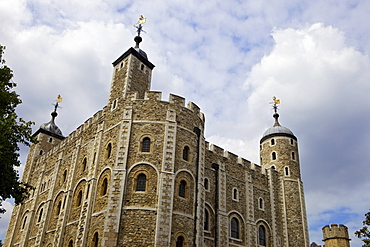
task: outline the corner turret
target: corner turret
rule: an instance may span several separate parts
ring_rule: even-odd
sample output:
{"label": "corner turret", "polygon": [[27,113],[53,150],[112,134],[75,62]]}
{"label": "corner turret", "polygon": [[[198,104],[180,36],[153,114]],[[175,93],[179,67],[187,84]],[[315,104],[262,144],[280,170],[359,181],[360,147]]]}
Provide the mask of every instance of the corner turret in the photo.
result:
{"label": "corner turret", "polygon": [[336,224],[331,224],[330,226],[328,225],[324,226],[322,229],[324,245],[324,247],[350,247],[350,240],[348,232],[348,228],[344,225],[340,224],[339,226]]}

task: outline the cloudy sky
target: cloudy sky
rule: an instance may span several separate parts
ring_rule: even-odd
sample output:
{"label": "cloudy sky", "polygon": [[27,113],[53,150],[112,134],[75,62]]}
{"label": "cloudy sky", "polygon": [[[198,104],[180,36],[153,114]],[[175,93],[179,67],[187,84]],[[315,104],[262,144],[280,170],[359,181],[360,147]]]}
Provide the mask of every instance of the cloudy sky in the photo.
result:
{"label": "cloudy sky", "polygon": [[[18,84],[16,89],[24,103],[18,107],[18,114],[25,119],[35,121],[34,132],[42,124],[50,120],[51,104],[59,93],[64,99],[56,122],[66,136],[106,104],[112,72],[112,62],[134,44],[135,29],[133,25],[142,13],[147,19],[141,47],[156,66],[153,73],[152,90],[163,92],[163,100],[168,99],[168,93],[178,94],[199,105],[206,116],[206,139],[257,164],[259,160],[259,141],[263,132],[273,124],[272,112],[269,103],[274,95],[281,99],[280,114],[280,123],[292,130],[299,140],[302,177],[304,183],[311,242],[322,243],[321,226],[333,223],[343,223],[349,227],[353,246],[360,246],[360,241],[352,234],[361,227],[364,214],[370,207],[370,159],[369,155],[370,137],[369,93],[370,89],[370,27],[369,22],[370,0],[312,0],[308,1],[296,0],[214,0],[210,1],[178,0],[129,1],[124,0],[0,0],[0,44],[7,46],[5,57],[8,66],[14,70],[14,81]],[[10,202],[5,202],[8,212],[0,220],[0,239],[4,238],[12,206]],[[22,148],[22,162],[26,159],[27,148]]]}

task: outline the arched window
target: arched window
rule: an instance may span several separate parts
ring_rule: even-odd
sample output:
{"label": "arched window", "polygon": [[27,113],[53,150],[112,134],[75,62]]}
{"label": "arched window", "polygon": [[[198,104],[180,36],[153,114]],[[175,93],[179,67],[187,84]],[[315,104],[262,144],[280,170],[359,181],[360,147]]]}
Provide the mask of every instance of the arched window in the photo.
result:
{"label": "arched window", "polygon": [[276,152],[272,152],[272,160],[276,160]]}
{"label": "arched window", "polygon": [[207,209],[205,209],[204,214],[204,229],[205,231],[209,231],[209,213]]}
{"label": "arched window", "polygon": [[97,233],[96,231],[93,237],[92,244],[93,247],[98,247],[99,241],[98,231]]}
{"label": "arched window", "polygon": [[86,170],[87,162],[86,156],[83,160],[82,165],[83,171],[85,171]]}
{"label": "arched window", "polygon": [[237,188],[234,188],[233,191],[233,200],[238,200],[238,192]]}
{"label": "arched window", "polygon": [[237,218],[233,217],[231,220],[231,237],[233,238],[237,238],[238,240],[239,236],[239,222]]}
{"label": "arched window", "polygon": [[179,236],[177,239],[176,243],[176,247],[183,247],[184,245],[184,237],[183,236]]}
{"label": "arched window", "polygon": [[149,137],[145,137],[142,142],[142,152],[150,152],[150,147],[151,141]]}
{"label": "arched window", "polygon": [[73,240],[70,240],[68,246],[69,247],[73,247]]}
{"label": "arched window", "polygon": [[179,186],[179,196],[185,198],[186,192],[186,182],[185,180],[181,180]]}
{"label": "arched window", "polygon": [[106,151],[106,158],[110,158],[112,149],[112,145],[110,142],[107,146]]}
{"label": "arched window", "polygon": [[183,150],[183,159],[187,161],[189,160],[189,147],[187,146],[185,146]]}
{"label": "arched window", "polygon": [[39,216],[37,222],[40,222],[42,218],[43,210],[43,208],[41,208],[39,214]]}
{"label": "arched window", "polygon": [[27,216],[25,216],[22,227],[22,229],[24,229],[27,222]]}
{"label": "arched window", "polygon": [[275,139],[271,139],[271,145],[275,145]]}
{"label": "arched window", "polygon": [[285,167],[285,175],[288,176],[289,176],[289,167]]}
{"label": "arched window", "polygon": [[205,178],[204,181],[204,186],[205,190],[209,190],[209,182],[208,178]]}
{"label": "arched window", "polygon": [[101,196],[103,196],[107,194],[108,180],[109,179],[105,178],[104,179],[102,183],[101,192]]}
{"label": "arched window", "polygon": [[264,209],[264,200],[261,198],[259,198],[258,204],[258,208],[262,210]]}
{"label": "arched window", "polygon": [[266,246],[266,234],[265,227],[262,225],[260,225],[258,231],[258,244],[261,246]]}
{"label": "arched window", "polygon": [[80,190],[77,197],[77,206],[81,206],[82,200],[82,190]]}
{"label": "arched window", "polygon": [[146,175],[143,173],[142,173],[137,176],[136,191],[145,191],[146,189]]}
{"label": "arched window", "polygon": [[295,160],[295,152],[292,152],[291,156],[292,154],[292,160]]}

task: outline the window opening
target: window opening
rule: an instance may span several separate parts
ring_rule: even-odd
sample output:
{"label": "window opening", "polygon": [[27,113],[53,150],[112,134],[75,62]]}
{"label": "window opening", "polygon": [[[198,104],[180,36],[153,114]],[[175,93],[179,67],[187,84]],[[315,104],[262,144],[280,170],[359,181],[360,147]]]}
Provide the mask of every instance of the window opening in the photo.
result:
{"label": "window opening", "polygon": [[239,225],[238,218],[237,220],[234,216],[231,220],[231,237],[236,238],[238,239],[239,237]]}
{"label": "window opening", "polygon": [[204,214],[205,212],[204,219],[204,230],[208,231],[209,229],[209,213],[207,209],[205,209]]}
{"label": "window opening", "polygon": [[102,185],[101,194],[103,196],[107,194],[107,190],[108,182],[107,178],[104,178]]}
{"label": "window opening", "polygon": [[264,202],[262,198],[259,198],[259,209],[262,209],[263,211],[264,207]]}
{"label": "window opening", "polygon": [[149,137],[145,137],[142,142],[142,152],[150,152],[150,144],[151,142]]}
{"label": "window opening", "polygon": [[176,243],[176,247],[183,247],[184,245],[184,237],[183,236],[179,236],[177,239]]}
{"label": "window opening", "polygon": [[106,150],[106,158],[110,158],[111,155],[112,145],[113,144],[109,143]]}
{"label": "window opening", "polygon": [[287,167],[285,167],[285,175],[288,176],[289,176],[289,168]]}
{"label": "window opening", "polygon": [[24,229],[27,221],[27,216],[25,216],[22,227],[22,229]]}
{"label": "window opening", "polygon": [[181,180],[180,182],[179,189],[179,196],[185,198],[186,192],[186,182],[185,180]]}
{"label": "window opening", "polygon": [[204,184],[205,190],[209,190],[209,182],[208,178],[205,178],[204,180]]}
{"label": "window opening", "polygon": [[77,206],[81,206],[82,200],[82,190],[80,190],[77,197]]}
{"label": "window opening", "polygon": [[70,240],[68,246],[69,247],[73,247],[73,240]]}
{"label": "window opening", "polygon": [[146,189],[146,175],[144,173],[140,173],[142,174],[139,174],[137,178],[136,191],[145,191]]}
{"label": "window opening", "polygon": [[238,200],[238,191],[235,187],[233,190],[233,198],[234,200]]}
{"label": "window opening", "polygon": [[86,170],[87,162],[86,156],[83,160],[83,165],[82,163],[83,167],[83,171],[84,171]]}
{"label": "window opening", "polygon": [[271,145],[275,145],[275,140],[273,139],[271,139]]}
{"label": "window opening", "polygon": [[60,215],[62,203],[61,199],[58,203],[57,210],[56,214],[57,212],[57,215]]}
{"label": "window opening", "polygon": [[49,143],[52,143],[52,138],[49,138]]}
{"label": "window opening", "polygon": [[295,160],[295,152],[292,152],[292,160]]}
{"label": "window opening", "polygon": [[272,160],[276,160],[276,152],[272,152]]}
{"label": "window opening", "polygon": [[36,222],[40,222],[42,218],[43,210],[43,209],[42,207],[39,214],[38,221]]}
{"label": "window opening", "polygon": [[187,146],[185,146],[183,150],[183,159],[187,161],[189,160],[189,147]]}
{"label": "window opening", "polygon": [[98,247],[99,238],[98,233],[99,232],[96,232],[93,237],[93,247]]}
{"label": "window opening", "polygon": [[262,246],[266,246],[266,235],[265,228],[262,224],[261,226],[260,224],[258,232],[259,245]]}

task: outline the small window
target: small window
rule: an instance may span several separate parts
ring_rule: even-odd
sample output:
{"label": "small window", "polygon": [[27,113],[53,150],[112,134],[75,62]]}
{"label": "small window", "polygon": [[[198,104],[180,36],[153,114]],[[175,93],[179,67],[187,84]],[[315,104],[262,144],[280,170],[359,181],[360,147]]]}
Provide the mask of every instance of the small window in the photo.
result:
{"label": "small window", "polygon": [[275,145],[275,139],[271,139],[271,145]]}
{"label": "small window", "polygon": [[73,247],[73,240],[70,240],[68,246],[69,247]]}
{"label": "small window", "polygon": [[40,150],[39,155],[42,155],[43,154],[43,150]]}
{"label": "small window", "polygon": [[295,140],[291,139],[290,140],[291,145],[294,145],[294,141]]}
{"label": "small window", "polygon": [[272,160],[276,160],[277,154],[276,156],[276,152],[272,152]]}
{"label": "small window", "polygon": [[86,195],[85,199],[86,198],[87,199],[89,195],[90,185],[89,183],[88,185]]}
{"label": "small window", "polygon": [[140,69],[143,71],[145,67],[144,66],[142,63]]}
{"label": "small window", "polygon": [[64,170],[63,177],[63,182],[65,182],[67,178],[67,170]]}
{"label": "small window", "polygon": [[260,225],[258,231],[258,242],[260,246],[266,246],[266,234],[265,227],[262,225]]}
{"label": "small window", "polygon": [[292,152],[292,160],[295,160],[295,152]]}
{"label": "small window", "polygon": [[183,150],[183,159],[187,161],[189,160],[189,147],[187,146],[185,146]]}
{"label": "small window", "polygon": [[98,231],[97,233],[96,231],[93,237],[92,244],[93,247],[98,247],[99,241]]}
{"label": "small window", "polygon": [[289,176],[289,167],[285,167],[285,176]]}
{"label": "small window", "polygon": [[208,178],[205,178],[204,181],[204,186],[205,190],[209,190],[209,182]]}
{"label": "small window", "polygon": [[108,180],[107,178],[104,178],[101,189],[101,196],[103,196],[107,194]]}
{"label": "small window", "polygon": [[110,142],[107,146],[106,151],[106,158],[110,158],[111,157],[112,145]]}
{"label": "small window", "polygon": [[142,173],[138,175],[137,180],[136,187],[136,191],[145,191],[146,189],[146,181],[147,179],[145,174],[143,173]]}
{"label": "small window", "polygon": [[259,198],[258,203],[258,207],[260,210],[264,210],[264,200],[261,198]]}
{"label": "small window", "polygon": [[114,110],[115,109],[117,104],[117,100],[114,100],[112,106],[112,110]]}
{"label": "small window", "polygon": [[233,190],[233,200],[238,201],[238,190],[239,189],[235,188]]}
{"label": "small window", "polygon": [[82,165],[83,171],[85,171],[86,170],[87,162],[86,156],[83,160]]}
{"label": "small window", "polygon": [[37,222],[41,222],[43,212],[43,208],[41,208]]}
{"label": "small window", "polygon": [[179,236],[177,239],[176,243],[176,247],[183,247],[184,245],[184,237],[183,236]]}
{"label": "small window", "polygon": [[80,190],[77,197],[77,201],[76,205],[79,206],[81,206],[82,200],[82,190]]}
{"label": "small window", "polygon": [[150,147],[151,141],[149,137],[145,137],[142,142],[142,152],[150,152]]}
{"label": "small window", "polygon": [[26,225],[27,221],[27,216],[25,216],[22,227],[22,229],[24,229]]}
{"label": "small window", "polygon": [[49,139],[49,143],[52,143],[52,140],[54,139],[50,138]]}
{"label": "small window", "polygon": [[239,222],[237,218],[233,217],[231,220],[231,236],[232,238],[236,238],[239,239]]}
{"label": "small window", "polygon": [[58,203],[56,214],[57,216],[60,215],[62,205],[62,201],[60,200]]}
{"label": "small window", "polygon": [[92,163],[95,164],[96,154],[96,152],[94,152],[93,159]]}
{"label": "small window", "polygon": [[277,168],[274,166],[274,165],[270,167],[275,170]]}
{"label": "small window", "polygon": [[179,186],[179,196],[185,198],[186,192],[186,182],[185,180],[181,180]]}
{"label": "small window", "polygon": [[204,229],[205,231],[209,231],[209,213],[207,209],[205,209],[204,214]]}

